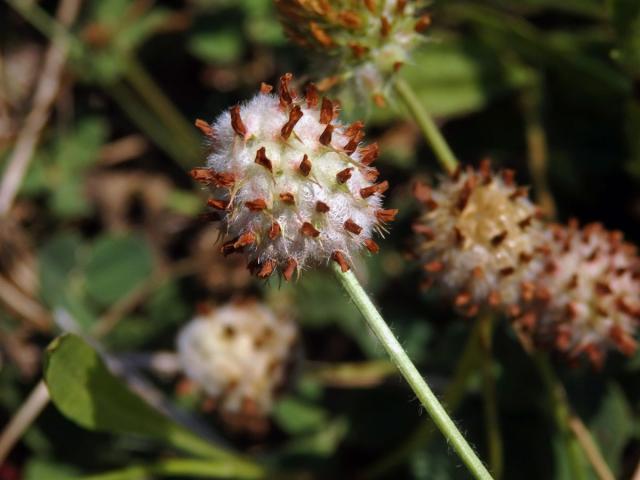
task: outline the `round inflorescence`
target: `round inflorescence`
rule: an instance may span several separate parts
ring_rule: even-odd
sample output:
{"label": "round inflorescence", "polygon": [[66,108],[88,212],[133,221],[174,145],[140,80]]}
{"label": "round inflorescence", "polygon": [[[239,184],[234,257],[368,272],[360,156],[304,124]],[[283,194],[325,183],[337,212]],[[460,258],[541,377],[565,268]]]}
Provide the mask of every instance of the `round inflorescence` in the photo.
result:
{"label": "round inflorescence", "polygon": [[261,278],[268,278],[277,268],[288,281],[295,272],[310,266],[325,264],[332,259],[340,264],[343,271],[348,270],[352,259],[363,247],[375,254],[379,248],[371,238],[375,231],[384,231],[384,224],[394,219],[397,211],[381,209],[382,196],[389,186],[386,181],[377,183],[378,171],[370,165],[377,158],[378,148],[375,143],[365,146],[361,143],[364,136],[362,122],[345,125],[336,120],[337,104],[326,98],[320,99],[314,85],[308,85],[305,96],[299,97],[290,86],[291,74],[285,74],[280,81],[279,95],[270,93],[271,87],[264,84],[259,94],[247,103],[232,108],[221,115],[210,125],[200,121],[196,123],[207,135],[211,148],[207,167],[193,170],[192,177],[208,186],[211,197],[207,203],[218,216],[229,239],[222,246],[223,254],[242,252],[248,256],[250,270]]}
{"label": "round inflorescence", "polygon": [[430,25],[430,18],[426,15],[416,17],[418,2],[405,0],[340,0],[336,1],[320,0],[275,0],[286,33],[295,42],[305,47],[317,49],[334,57],[334,70],[339,73],[326,80],[327,85],[349,78],[355,80],[356,86],[371,94],[379,104],[384,103],[384,91],[389,79],[410,57],[411,52],[423,39],[421,33]]}
{"label": "round inflorescence", "polygon": [[177,339],[177,347],[180,363],[187,376],[216,401],[223,413],[265,416],[270,412],[278,388],[282,386],[297,336],[296,324],[288,319],[276,317],[266,306],[255,303],[224,306],[205,315],[196,317],[179,332]]}
{"label": "round inflorescence", "polygon": [[538,258],[540,253],[541,229],[537,209],[527,197],[527,190],[514,183],[514,172],[507,170],[495,175],[491,170],[488,162],[484,162],[478,171],[471,169],[459,170],[449,177],[443,179],[438,187],[433,189],[421,184],[415,185],[415,195],[427,210],[420,222],[414,225],[414,230],[420,237],[419,252],[427,277],[427,284],[435,282],[455,298],[454,303],[462,311],[470,316],[474,316],[482,305],[499,306],[508,310],[517,309],[521,296],[531,289],[531,283],[540,265]]}
{"label": "round inflorescence", "polygon": [[572,358],[584,353],[596,367],[601,366],[607,349],[617,349],[628,355],[634,354],[636,343],[633,337],[640,319],[640,261],[634,246],[624,242],[621,232],[608,231],[599,224],[591,224],[580,229],[575,221],[567,227],[555,225],[549,228],[545,236],[545,244],[548,250],[544,269],[537,282],[537,296],[525,303],[536,340],[543,344],[551,344]]}

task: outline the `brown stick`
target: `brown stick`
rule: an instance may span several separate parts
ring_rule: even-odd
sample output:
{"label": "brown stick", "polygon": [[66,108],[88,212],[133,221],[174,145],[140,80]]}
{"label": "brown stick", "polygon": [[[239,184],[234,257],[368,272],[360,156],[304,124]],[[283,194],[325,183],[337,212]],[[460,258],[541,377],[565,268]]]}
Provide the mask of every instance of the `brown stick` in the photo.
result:
{"label": "brown stick", "polygon": [[[40,75],[40,80],[36,88],[32,109],[27,116],[23,127],[18,135],[14,149],[8,161],[6,170],[0,184],[0,216],[6,215],[9,211],[31,160],[42,131],[49,117],[50,111],[60,88],[61,79],[69,48],[68,38],[64,34],[56,33],[52,39],[44,60],[44,66]],[[62,0],[58,7],[56,15],[58,22],[64,26],[69,26],[75,19],[78,13],[81,0]]]}

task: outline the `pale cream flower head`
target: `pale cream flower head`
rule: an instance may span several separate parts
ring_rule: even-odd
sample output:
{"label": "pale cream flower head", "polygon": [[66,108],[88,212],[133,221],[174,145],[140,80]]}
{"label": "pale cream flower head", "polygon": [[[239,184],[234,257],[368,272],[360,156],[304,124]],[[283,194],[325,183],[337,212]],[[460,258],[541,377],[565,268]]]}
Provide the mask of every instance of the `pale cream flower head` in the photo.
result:
{"label": "pale cream flower head", "polygon": [[640,317],[640,261],[634,246],[624,242],[621,232],[605,230],[601,224],[591,224],[579,229],[577,222],[573,221],[567,226],[552,225],[545,234],[547,253],[545,267],[537,283],[538,296],[525,304],[536,340],[547,346],[555,347],[572,358],[584,353],[595,367],[601,367],[608,350],[618,350],[627,355],[632,355],[636,349],[635,335]]}
{"label": "pale cream flower head", "polygon": [[289,319],[276,317],[270,309],[259,303],[232,304],[216,309],[205,315],[199,315],[183,327],[177,336],[177,350],[181,366],[189,379],[216,401],[223,413],[237,414],[248,413],[266,416],[271,411],[277,390],[283,384],[288,365],[291,361],[298,332],[296,324]]}
{"label": "pale cream flower head", "polygon": [[496,175],[491,170],[488,162],[484,162],[478,171],[468,168],[442,179],[439,185],[433,189],[421,184],[416,185],[415,193],[425,208],[425,212],[414,228],[420,239],[418,249],[429,283],[435,283],[453,297],[457,307],[470,316],[475,315],[483,305],[499,306],[511,310],[519,304],[521,296],[540,268],[539,253],[541,230],[537,209],[527,197],[527,190],[515,184],[513,171],[506,170]]}
{"label": "pale cream flower head", "polygon": [[298,96],[291,86],[291,74],[281,77],[278,96],[270,93],[272,87],[264,85],[256,97],[223,113],[210,125],[199,123],[201,128],[207,135],[212,150],[207,160],[208,167],[192,170],[193,178],[207,185],[211,196],[209,204],[219,215],[224,233],[229,239],[222,248],[224,254],[242,252],[248,257],[249,267],[259,278],[266,278],[278,269],[288,281],[299,269],[326,264],[333,258],[346,272],[354,257],[364,248],[375,254],[379,248],[372,238],[375,232],[385,232],[385,223],[394,219],[396,211],[382,209],[382,197],[388,186],[388,182],[377,182],[378,171],[371,165],[379,152],[376,144],[363,145],[363,122],[344,125],[337,119],[338,105],[327,98],[320,99],[314,85],[308,85],[305,96]]}

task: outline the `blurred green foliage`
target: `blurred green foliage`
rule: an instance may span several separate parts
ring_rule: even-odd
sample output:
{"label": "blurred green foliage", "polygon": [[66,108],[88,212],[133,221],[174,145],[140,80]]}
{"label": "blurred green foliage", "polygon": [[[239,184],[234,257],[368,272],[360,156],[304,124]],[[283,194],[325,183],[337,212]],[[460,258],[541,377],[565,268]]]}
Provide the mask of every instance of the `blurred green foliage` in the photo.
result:
{"label": "blurred green foliage", "polygon": [[[409,443],[426,417],[403,384],[384,369],[372,376],[369,361],[383,359],[385,354],[362,324],[359,314],[327,272],[306,272],[293,284],[250,282],[242,266],[217,254],[216,238],[197,217],[204,204],[203,193],[191,184],[186,169],[202,162],[204,148],[192,119],[212,120],[222,110],[253,95],[262,80],[274,84],[281,73],[291,71],[304,81],[324,77],[327,61],[290,44],[283,35],[270,0],[211,0],[140,2],[107,0],[86,2],[71,30],[72,50],[59,97],[26,176],[13,212],[29,241],[1,238],[0,273],[8,278],[7,258],[16,258],[16,242],[32,256],[37,286],[19,285],[20,292],[50,313],[50,328],[37,330],[6,302],[0,303],[0,419],[10,420],[43,373],[53,400],[1,467],[28,480],[72,478],[114,470],[117,479],[166,474],[156,462],[226,445],[277,471],[312,472],[313,478],[355,478]],[[542,128],[550,184],[560,221],[575,216],[584,221],[599,220],[638,242],[640,213],[640,1],[630,0],[442,0],[427,6],[434,22],[424,42],[401,72],[439,122],[458,157],[471,164],[489,155],[497,165],[516,169],[520,181],[538,186],[529,168],[531,128]],[[257,438],[227,429],[215,414],[202,410],[198,396],[182,391],[180,375],[155,370],[130,359],[174,351],[175,334],[203,302],[218,304],[240,297],[259,297],[281,314],[295,315],[302,329],[299,358],[273,414],[268,434]],[[458,318],[436,292],[421,293],[419,270],[408,254],[412,222],[418,212],[408,191],[415,178],[432,178],[440,173],[433,156],[400,106],[392,99],[385,109],[373,107],[359,95],[342,92],[343,116],[366,119],[368,135],[383,146],[378,167],[391,184],[388,201],[402,212],[377,257],[364,259],[358,269],[390,324],[439,395],[448,389],[473,322]],[[494,360],[506,479],[571,478],[570,467],[543,383],[507,322],[500,322],[494,336]],[[613,354],[602,373],[554,362],[572,405],[592,434],[617,478],[630,478],[640,458],[640,354],[628,361]],[[4,169],[32,97],[16,94],[21,89],[32,93],[51,34],[56,2],[12,2],[0,4],[0,119],[8,134],[0,133],[0,172]],[[469,478],[446,444],[437,434],[408,448],[384,478],[443,479]],[[188,410],[201,431],[218,433],[204,441],[143,401],[105,367],[101,355],[124,366],[124,373],[146,377],[163,398]],[[484,458],[488,457],[480,373],[474,369],[454,417]],[[339,379],[316,371],[349,365]],[[194,477],[211,478],[234,475],[209,472]],[[156,465],[154,470],[126,469],[141,464]]]}

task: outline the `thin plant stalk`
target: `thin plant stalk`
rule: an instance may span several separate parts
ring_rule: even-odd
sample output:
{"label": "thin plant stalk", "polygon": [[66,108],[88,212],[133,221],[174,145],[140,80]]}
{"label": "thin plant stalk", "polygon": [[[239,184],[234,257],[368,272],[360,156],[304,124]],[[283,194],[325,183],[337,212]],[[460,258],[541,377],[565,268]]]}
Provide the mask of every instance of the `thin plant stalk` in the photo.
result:
{"label": "thin plant stalk", "polygon": [[136,92],[156,114],[163,124],[179,138],[184,150],[182,155],[188,157],[180,163],[195,163],[201,155],[200,145],[201,141],[195,132],[195,128],[187,122],[182,114],[167,97],[137,58],[131,57],[126,61],[125,77]]}
{"label": "thin plant stalk", "polygon": [[153,117],[140,102],[128,86],[121,82],[117,82],[113,84],[105,86],[105,89],[113,99],[129,118],[135,124],[162,150],[169,156],[178,162],[184,162],[182,151],[172,140],[168,130],[161,124],[155,121]]}
{"label": "thin plant stalk", "polygon": [[265,473],[256,466],[249,464],[241,464],[224,461],[216,461],[185,458],[174,458],[161,461],[155,464],[127,467],[123,469],[82,477],[82,480],[138,480],[142,478],[174,477],[178,476],[182,478],[220,478],[253,479],[265,478]]}
{"label": "thin plant stalk", "polygon": [[483,403],[488,450],[489,464],[490,470],[496,480],[502,478],[503,464],[503,447],[499,420],[495,378],[493,366],[492,344],[492,340],[494,329],[495,319],[493,314],[487,313],[478,320],[482,331],[481,339],[482,353],[482,373],[483,379],[482,383]]}
{"label": "thin plant stalk", "polygon": [[404,349],[380,314],[355,276],[351,271],[341,272],[340,268],[336,263],[333,268],[337,278],[363,316],[368,327],[372,330],[395,365],[412,389],[436,425],[454,449],[470,472],[477,479],[484,480],[493,479],[487,469],[458,429],[428,385],[408,356]]}
{"label": "thin plant stalk", "polygon": [[542,117],[542,110],[543,94],[540,80],[536,78],[532,86],[521,93],[520,102],[524,124],[528,155],[528,165],[536,195],[537,202],[541,207],[548,218],[555,218],[557,209],[550,188],[548,178],[548,145]]}
{"label": "thin plant stalk", "polygon": [[[442,402],[450,412],[455,412],[462,402],[470,379],[475,371],[481,355],[480,348],[480,337],[482,333],[482,325],[477,321],[469,336],[465,346],[456,366],[453,378],[447,386],[442,396]],[[407,439],[396,448],[375,463],[365,471],[363,478],[374,479],[385,475],[395,467],[403,463],[418,449],[425,449],[429,444],[435,431],[432,422],[427,420],[422,422]]]}
{"label": "thin plant stalk", "polygon": [[581,447],[579,443],[569,427],[571,415],[566,397],[566,393],[562,386],[556,378],[548,358],[543,353],[534,353],[533,356],[534,361],[548,394],[549,406],[552,411],[556,425],[561,435],[564,448],[571,472],[571,478],[577,480],[587,480],[589,477],[584,460]]}
{"label": "thin plant stalk", "polygon": [[409,84],[401,78],[397,78],[394,83],[395,91],[413,117],[431,147],[442,167],[449,173],[454,172],[458,165],[458,161],[434,120],[424,107]]}
{"label": "thin plant stalk", "polygon": [[[190,128],[183,116],[136,61],[129,61],[125,73],[128,86],[121,82],[103,84],[102,87],[109,93],[119,106],[144,133],[162,150],[180,165],[191,168],[200,154],[199,147],[201,143],[194,130]],[[58,36],[68,43],[70,52],[79,55],[85,54],[81,40],[70,32],[63,24],[54,19],[36,3],[19,0],[6,0],[10,5],[27,21],[44,35],[50,37]]]}
{"label": "thin plant stalk", "polygon": [[[0,216],[7,216],[22,183],[34,154],[42,132],[45,127],[50,116],[51,109],[57,97],[70,48],[70,43],[65,35],[56,32],[52,36],[50,45],[47,51],[42,72],[34,94],[33,106],[26,118],[24,124],[19,133],[13,151],[7,162],[7,166],[0,181]],[[57,18],[61,25],[68,26],[74,22],[80,9],[81,2],[77,0],[67,0],[60,3],[57,13]]]}
{"label": "thin plant stalk", "polygon": [[49,396],[47,388],[44,381],[40,380],[18,410],[14,415],[0,434],[0,466],[4,461],[14,446],[44,409],[47,405],[49,401]]}

